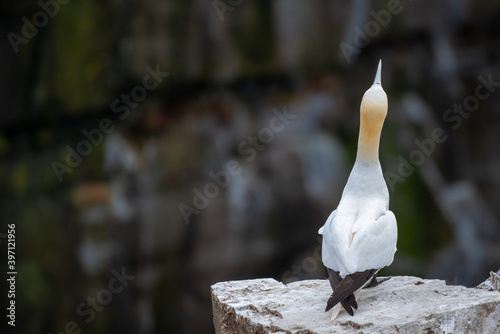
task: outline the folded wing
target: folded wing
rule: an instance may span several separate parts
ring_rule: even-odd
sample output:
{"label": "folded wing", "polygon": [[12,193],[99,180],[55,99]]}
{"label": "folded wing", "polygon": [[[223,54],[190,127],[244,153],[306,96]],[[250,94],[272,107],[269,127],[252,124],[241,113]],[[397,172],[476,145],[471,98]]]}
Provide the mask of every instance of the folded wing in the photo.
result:
{"label": "folded wing", "polygon": [[396,250],[397,236],[397,224],[395,216],[392,211],[388,210],[385,215],[381,216],[376,220],[364,225],[363,228],[358,231],[353,238],[351,246],[346,253],[347,256],[357,256],[357,266],[356,273],[370,269],[379,269],[392,264]]}
{"label": "folded wing", "polygon": [[344,277],[349,274],[357,272],[362,272],[371,269],[379,269],[389,265],[392,263],[396,251],[397,233],[397,226],[396,219],[392,211],[388,210],[386,213],[375,220],[359,222],[355,222],[359,226],[354,234],[352,231],[352,225],[341,222],[337,222],[335,218],[339,218],[333,212],[325,224],[319,231],[324,237],[322,251],[323,261],[326,267],[339,272],[340,276]]}

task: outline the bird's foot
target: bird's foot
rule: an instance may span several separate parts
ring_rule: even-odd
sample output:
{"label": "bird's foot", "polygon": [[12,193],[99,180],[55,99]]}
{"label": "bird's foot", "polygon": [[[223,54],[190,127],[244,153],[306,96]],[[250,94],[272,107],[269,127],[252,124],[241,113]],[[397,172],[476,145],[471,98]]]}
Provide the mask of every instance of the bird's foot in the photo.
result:
{"label": "bird's foot", "polygon": [[388,280],[392,277],[391,276],[383,278],[379,280],[377,280],[376,275],[377,274],[375,274],[369,284],[368,284],[363,288],[370,288],[375,287]]}

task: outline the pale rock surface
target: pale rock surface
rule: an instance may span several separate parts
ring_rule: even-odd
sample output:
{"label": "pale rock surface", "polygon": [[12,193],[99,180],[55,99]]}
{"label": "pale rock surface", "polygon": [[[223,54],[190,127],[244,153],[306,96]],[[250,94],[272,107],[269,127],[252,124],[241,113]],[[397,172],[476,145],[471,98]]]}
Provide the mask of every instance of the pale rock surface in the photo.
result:
{"label": "pale rock surface", "polygon": [[211,288],[215,330],[217,334],[242,333],[295,333],[299,334],[348,333],[500,333],[500,292],[474,288],[446,285],[444,281],[423,279],[417,277],[399,276],[391,279],[376,287],[363,290],[358,300],[359,308],[353,317],[342,311],[336,321],[330,323],[330,312],[323,311],[327,300],[331,293],[331,289],[327,280],[310,280],[294,282],[286,285],[273,279],[258,279],[215,283]]}
{"label": "pale rock surface", "polygon": [[493,291],[493,290],[500,291],[500,270],[497,272],[490,272],[490,277],[482,283],[481,284],[476,287],[478,288]]}

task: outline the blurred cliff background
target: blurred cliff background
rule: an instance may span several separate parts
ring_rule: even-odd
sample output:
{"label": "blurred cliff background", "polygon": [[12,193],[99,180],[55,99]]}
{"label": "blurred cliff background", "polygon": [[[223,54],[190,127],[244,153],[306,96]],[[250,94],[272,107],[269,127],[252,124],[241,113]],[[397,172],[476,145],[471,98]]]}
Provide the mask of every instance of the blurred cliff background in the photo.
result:
{"label": "blurred cliff background", "polygon": [[[382,134],[380,158],[390,190],[391,206],[399,221],[399,242],[395,262],[382,273],[445,279],[451,284],[476,285],[500,267],[500,1],[401,1],[197,0],[171,1],[24,0],[0,4],[0,98],[0,162],[1,272],[6,273],[6,224],[16,224],[16,328],[19,333],[212,333],[210,285],[218,281],[271,276],[282,281],[327,277],[321,262],[317,231],[337,204],[355,158],[361,96],[373,81],[378,59],[383,59],[383,85],[389,97],[389,111]],[[3,308],[9,301],[2,289]]]}

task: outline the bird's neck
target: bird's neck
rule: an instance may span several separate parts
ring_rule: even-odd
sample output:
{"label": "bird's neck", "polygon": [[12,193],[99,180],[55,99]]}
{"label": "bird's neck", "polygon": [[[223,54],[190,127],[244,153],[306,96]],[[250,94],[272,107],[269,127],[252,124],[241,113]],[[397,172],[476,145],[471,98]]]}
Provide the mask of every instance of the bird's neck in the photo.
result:
{"label": "bird's neck", "polygon": [[356,162],[363,163],[367,163],[370,165],[374,165],[379,163],[379,145],[382,128],[385,117],[381,117],[367,113],[361,113],[360,122],[360,129],[358,143],[358,148]]}

